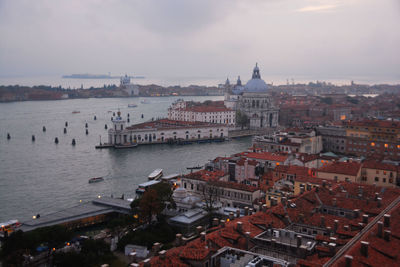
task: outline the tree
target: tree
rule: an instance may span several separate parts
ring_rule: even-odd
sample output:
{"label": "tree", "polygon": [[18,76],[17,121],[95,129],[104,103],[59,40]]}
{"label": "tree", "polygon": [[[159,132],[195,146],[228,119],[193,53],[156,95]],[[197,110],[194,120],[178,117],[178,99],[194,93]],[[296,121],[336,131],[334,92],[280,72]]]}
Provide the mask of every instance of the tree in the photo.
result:
{"label": "tree", "polygon": [[208,182],[202,185],[201,188],[202,195],[202,199],[204,203],[203,209],[207,212],[211,219],[211,216],[217,209],[216,205],[219,200],[219,197],[220,189],[216,184],[211,181],[208,181]]}
{"label": "tree", "polygon": [[244,113],[243,113],[239,110],[237,110],[236,115],[236,123],[240,126],[241,126],[242,131],[243,129],[243,128],[247,126],[249,124],[249,120],[248,116]]}

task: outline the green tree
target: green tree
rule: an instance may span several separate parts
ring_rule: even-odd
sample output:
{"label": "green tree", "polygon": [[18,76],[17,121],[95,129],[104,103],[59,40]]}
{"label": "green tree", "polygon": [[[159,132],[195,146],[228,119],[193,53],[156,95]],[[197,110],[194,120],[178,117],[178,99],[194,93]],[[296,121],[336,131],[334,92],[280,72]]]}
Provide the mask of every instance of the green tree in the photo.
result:
{"label": "green tree", "polygon": [[243,129],[243,128],[248,126],[249,122],[249,118],[248,117],[245,113],[243,113],[239,110],[237,110],[236,115],[236,123],[240,126],[241,126],[242,131]]}

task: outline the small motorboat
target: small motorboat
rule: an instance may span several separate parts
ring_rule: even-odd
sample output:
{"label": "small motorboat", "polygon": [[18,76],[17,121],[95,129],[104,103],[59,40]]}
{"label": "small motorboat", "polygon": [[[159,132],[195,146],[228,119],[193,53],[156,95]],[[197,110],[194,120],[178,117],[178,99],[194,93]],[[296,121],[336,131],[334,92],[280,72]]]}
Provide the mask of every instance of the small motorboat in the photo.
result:
{"label": "small motorboat", "polygon": [[128,107],[131,108],[137,107],[137,105],[135,104],[128,104]]}
{"label": "small motorboat", "polygon": [[150,104],[150,102],[146,99],[144,99],[140,101],[142,104]]}
{"label": "small motorboat", "polygon": [[114,148],[117,149],[134,148],[138,146],[138,144],[136,143],[128,143],[126,144],[118,144],[114,145]]}
{"label": "small motorboat", "polygon": [[71,114],[75,114],[80,113],[80,111],[76,110],[75,110],[71,112],[73,113]]}
{"label": "small motorboat", "polygon": [[156,180],[162,177],[163,175],[163,169],[157,169],[155,170],[151,173],[149,174],[148,179],[151,180]]}
{"label": "small motorboat", "polygon": [[91,183],[95,183],[99,182],[104,181],[104,178],[102,177],[93,177],[95,178],[90,178],[88,182]]}

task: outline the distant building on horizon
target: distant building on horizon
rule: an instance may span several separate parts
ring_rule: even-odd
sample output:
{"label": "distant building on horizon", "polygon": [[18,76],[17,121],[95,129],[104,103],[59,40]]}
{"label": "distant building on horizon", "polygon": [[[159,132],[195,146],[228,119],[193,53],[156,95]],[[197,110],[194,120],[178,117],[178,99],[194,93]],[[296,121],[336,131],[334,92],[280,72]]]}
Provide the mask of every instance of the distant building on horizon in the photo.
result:
{"label": "distant building on horizon", "polygon": [[129,76],[125,75],[120,78],[120,85],[121,89],[122,89],[126,92],[127,92],[129,96],[138,96],[139,94],[139,89],[137,85],[131,83],[130,78]]}

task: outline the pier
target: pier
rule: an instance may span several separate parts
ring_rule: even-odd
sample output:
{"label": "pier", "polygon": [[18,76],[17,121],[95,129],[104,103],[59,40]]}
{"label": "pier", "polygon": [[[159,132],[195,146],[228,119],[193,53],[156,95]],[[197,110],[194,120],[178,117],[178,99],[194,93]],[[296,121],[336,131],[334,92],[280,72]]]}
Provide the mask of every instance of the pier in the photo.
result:
{"label": "pier", "polygon": [[88,202],[82,203],[76,206],[45,215],[40,215],[40,217],[35,219],[31,219],[27,221],[24,221],[19,229],[25,232],[35,230],[33,229],[61,224],[71,228],[78,228],[95,224],[105,221],[112,213],[130,214],[131,209],[130,204],[132,202],[120,198],[100,197]]}

